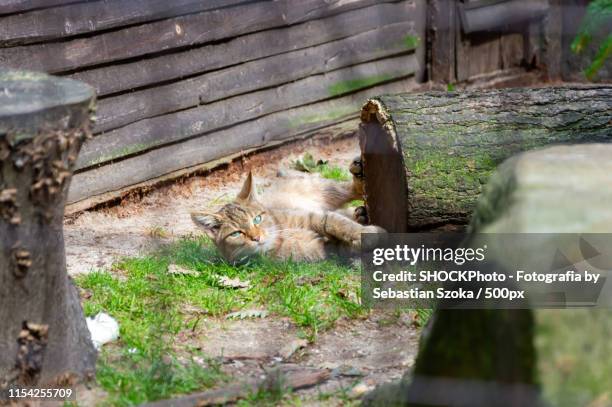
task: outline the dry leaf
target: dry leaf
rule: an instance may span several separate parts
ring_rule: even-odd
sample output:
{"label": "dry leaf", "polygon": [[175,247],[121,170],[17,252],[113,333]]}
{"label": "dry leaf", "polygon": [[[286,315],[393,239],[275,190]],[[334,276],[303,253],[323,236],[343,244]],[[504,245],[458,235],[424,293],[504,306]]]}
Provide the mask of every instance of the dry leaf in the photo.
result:
{"label": "dry leaf", "polygon": [[257,318],[264,318],[268,315],[268,311],[262,310],[243,310],[235,312],[234,312],[227,315],[225,319],[236,319]]}
{"label": "dry leaf", "polygon": [[308,345],[308,341],[304,339],[296,339],[286,344],[288,345],[283,346],[279,352],[279,355],[284,359],[288,359],[298,350],[307,346]]}
{"label": "dry leaf", "polygon": [[362,397],[362,396],[371,391],[375,388],[375,386],[368,384],[364,382],[360,382],[351,389],[348,394],[348,397],[354,399]]}
{"label": "dry leaf", "polygon": [[239,277],[233,278],[233,279],[226,276],[218,276],[217,280],[219,284],[223,287],[230,288],[250,288],[251,286],[250,281],[248,280],[243,281],[238,278]]}
{"label": "dry leaf", "polygon": [[197,276],[201,273],[195,270],[192,270],[179,266],[175,264],[170,264],[168,267],[168,272],[169,274],[180,275],[186,275]]}

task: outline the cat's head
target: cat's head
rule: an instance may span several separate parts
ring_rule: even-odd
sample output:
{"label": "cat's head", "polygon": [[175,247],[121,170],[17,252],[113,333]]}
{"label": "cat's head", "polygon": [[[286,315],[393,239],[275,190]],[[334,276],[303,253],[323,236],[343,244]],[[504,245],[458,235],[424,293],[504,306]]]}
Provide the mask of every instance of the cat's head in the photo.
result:
{"label": "cat's head", "polygon": [[258,253],[265,253],[271,246],[274,235],[274,223],[267,220],[265,208],[258,201],[255,184],[251,173],[249,173],[239,194],[233,202],[225,205],[216,212],[193,212],[191,216],[193,221],[212,239],[223,256],[231,262],[236,262]]}

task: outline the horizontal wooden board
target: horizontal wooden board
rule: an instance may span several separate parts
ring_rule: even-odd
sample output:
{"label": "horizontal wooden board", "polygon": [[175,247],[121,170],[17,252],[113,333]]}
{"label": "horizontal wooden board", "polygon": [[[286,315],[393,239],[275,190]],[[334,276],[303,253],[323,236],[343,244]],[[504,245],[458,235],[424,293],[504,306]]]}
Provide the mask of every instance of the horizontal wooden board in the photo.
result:
{"label": "horizontal wooden board", "polygon": [[326,73],[312,76],[280,86],[238,96],[192,109],[139,121],[110,132],[95,137],[87,142],[80,154],[77,168],[88,167],[191,137],[279,111],[312,103],[351,92],[377,84],[413,75],[417,72],[419,65],[414,54],[410,54],[352,66]]}
{"label": "horizontal wooden board", "polygon": [[[375,30],[356,36],[315,47],[260,59],[202,75],[183,81],[103,99],[99,101],[97,110],[98,120],[94,129],[96,133],[107,131],[140,120],[204,104],[267,87],[276,86],[308,76],[388,55],[404,52],[411,49],[402,41],[402,37],[411,32],[410,22],[379,30]],[[377,41],[384,38],[381,33],[388,34],[391,38],[380,43],[364,41],[368,39]]]}
{"label": "horizontal wooden board", "polygon": [[[65,215],[71,215],[83,211],[112,200],[120,198],[136,190],[146,191],[151,189],[162,183],[170,181],[194,174],[212,170],[223,165],[231,163],[234,160],[249,154],[263,150],[261,149],[252,149],[248,150],[243,150],[219,159],[188,167],[134,184],[115,190],[92,196],[71,204],[65,206]],[[273,148],[285,144],[309,138],[313,138],[321,140],[332,140],[352,136],[356,133],[356,129],[358,129],[360,120],[356,117],[345,121],[311,131],[303,133],[288,141],[273,142],[266,145],[265,149]]]}
{"label": "horizontal wooden board", "polygon": [[81,200],[115,191],[123,190],[130,185],[135,185],[170,173],[242,152],[262,148],[271,144],[290,140],[306,132],[355,117],[366,99],[379,94],[404,92],[413,89],[417,85],[411,78],[363,90],[351,95],[272,114],[255,121],[248,122],[181,143],[175,144],[111,164],[80,173],[75,175],[69,192],[68,203],[75,203]]}
{"label": "horizontal wooden board", "polygon": [[87,33],[156,20],[241,4],[248,0],[209,0],[205,1],[197,0],[107,0],[103,1],[91,1],[8,16],[0,19],[0,46],[15,45],[58,39],[63,39],[80,34]]}
{"label": "horizontal wooden board", "polygon": [[80,71],[71,75],[73,79],[82,80],[95,88],[99,97],[105,95],[184,77],[257,59],[325,43],[355,35],[373,29],[409,20],[414,20],[414,2],[404,1],[399,3],[385,3],[291,26],[244,35],[226,42],[127,63]]}
{"label": "horizontal wooden board", "polygon": [[77,3],[83,0],[2,0],[0,3],[0,15],[5,14],[21,12],[36,9],[76,3]]}
{"label": "horizontal wooden board", "polygon": [[231,7],[163,20],[75,40],[0,49],[0,64],[15,68],[35,70],[56,73],[104,63],[142,56],[181,47],[186,47],[229,38],[248,33],[308,21],[391,0],[276,0],[272,3],[266,2],[249,3],[238,7]]}

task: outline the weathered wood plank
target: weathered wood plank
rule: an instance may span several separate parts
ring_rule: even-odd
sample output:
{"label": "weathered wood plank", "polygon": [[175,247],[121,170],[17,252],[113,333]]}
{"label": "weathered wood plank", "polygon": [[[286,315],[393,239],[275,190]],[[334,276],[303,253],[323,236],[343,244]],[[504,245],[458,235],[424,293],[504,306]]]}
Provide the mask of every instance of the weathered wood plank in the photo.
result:
{"label": "weathered wood plank", "polygon": [[[135,190],[149,190],[159,184],[194,174],[205,172],[230,163],[234,160],[249,154],[259,151],[258,149],[252,149],[248,150],[242,150],[219,159],[181,169],[134,184],[128,185],[120,189],[107,192],[92,196],[66,206],[65,215],[74,214],[112,200],[123,197]],[[264,147],[267,149],[293,142],[298,142],[304,139],[312,138],[332,140],[345,137],[354,136],[359,125],[359,119],[355,117],[332,125],[299,134],[294,138],[288,141],[281,141],[269,143]]]}
{"label": "weathered wood plank", "polygon": [[391,0],[303,0],[298,2],[290,0],[276,0],[272,2],[258,2],[246,4],[240,7],[231,7],[163,20],[144,25],[135,26],[90,37],[68,41],[0,49],[0,64],[11,67],[49,72],[61,72],[104,63],[151,54],[176,48],[196,45],[262,30],[304,22]]}
{"label": "weathered wood plank", "polygon": [[0,14],[5,14],[21,12],[30,10],[34,9],[50,7],[75,3],[82,1],[83,0],[3,0],[0,4]]}
{"label": "weathered wood plank", "polygon": [[455,59],[457,26],[456,3],[451,0],[430,0],[428,3],[428,32],[430,44],[431,62],[429,76],[433,82],[452,83],[456,81],[456,75],[455,71],[456,63]]}
{"label": "weathered wood plank", "polygon": [[[143,119],[212,102],[218,100],[264,88],[278,85],[312,75],[383,56],[395,54],[412,49],[401,40],[411,29],[410,23],[389,26],[380,30],[374,30],[345,40],[341,40],[315,47],[260,59],[213,72],[175,83],[125,94],[100,100],[97,113],[98,119],[94,132],[107,131]],[[389,40],[385,41],[381,34],[386,34],[390,36]]]}
{"label": "weathered wood plank", "polygon": [[88,198],[123,190],[130,185],[136,185],[158,177],[238,153],[263,148],[272,144],[291,140],[304,133],[355,117],[365,99],[373,95],[409,91],[418,85],[412,78],[395,82],[371,88],[351,95],[268,115],[256,121],[251,121],[181,143],[172,145],[75,175],[69,194],[68,202],[73,204]]}
{"label": "weathered wood plank", "polygon": [[524,62],[524,35],[521,33],[506,33],[500,37],[501,55],[501,69],[507,69],[519,67]]}
{"label": "weathered wood plank", "polygon": [[543,56],[543,62],[546,67],[547,79],[551,81],[557,81],[561,80],[561,60],[564,53],[563,44],[563,37],[564,33],[563,26],[563,11],[567,4],[565,0],[549,0],[549,9],[544,20]]}
{"label": "weathered wood plank", "polygon": [[163,0],[107,0],[103,1],[92,1],[8,16],[0,20],[0,46],[17,45],[56,39],[62,39],[80,34],[167,18],[240,4],[247,0],[208,0],[204,2],[200,0],[174,0],[170,2]]}
{"label": "weathered wood plank", "polygon": [[496,33],[481,32],[467,35],[463,34],[458,36],[457,49],[457,81],[464,81],[475,76],[496,71],[501,69],[500,38],[500,34]]}
{"label": "weathered wood plank", "polygon": [[428,1],[426,0],[414,0],[414,9],[410,12],[411,20],[415,22],[414,30],[410,33],[411,35],[406,37],[405,41],[412,42],[415,47],[415,53],[418,60],[422,67],[417,73],[416,80],[419,82],[423,82],[427,80],[427,37]]}
{"label": "weathered wood plank", "polygon": [[414,54],[411,54],[352,66],[339,70],[309,77],[277,87],[234,97],[195,108],[139,121],[93,138],[84,147],[77,164],[77,168],[84,168],[174,142],[268,114],[304,105],[348,93],[380,83],[413,75],[418,71],[419,65]]}
{"label": "weathered wood plank", "polygon": [[[292,26],[245,35],[220,44],[205,46],[190,50],[122,64],[92,69],[75,73],[71,77],[85,82],[95,87],[98,97],[113,93],[192,75],[232,65],[325,43],[355,35],[373,29],[409,20],[414,20],[414,3],[407,1],[397,3],[386,3],[350,11],[319,20],[310,21]],[[422,40],[424,33],[417,28],[416,32]]]}

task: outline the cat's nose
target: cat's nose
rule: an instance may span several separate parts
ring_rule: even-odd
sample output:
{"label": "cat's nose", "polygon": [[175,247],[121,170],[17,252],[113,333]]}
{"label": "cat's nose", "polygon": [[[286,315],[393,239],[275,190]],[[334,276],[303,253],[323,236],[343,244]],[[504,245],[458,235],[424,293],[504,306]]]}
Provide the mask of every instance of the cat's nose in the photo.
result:
{"label": "cat's nose", "polygon": [[253,236],[250,238],[254,241],[259,242],[260,240],[260,236]]}

